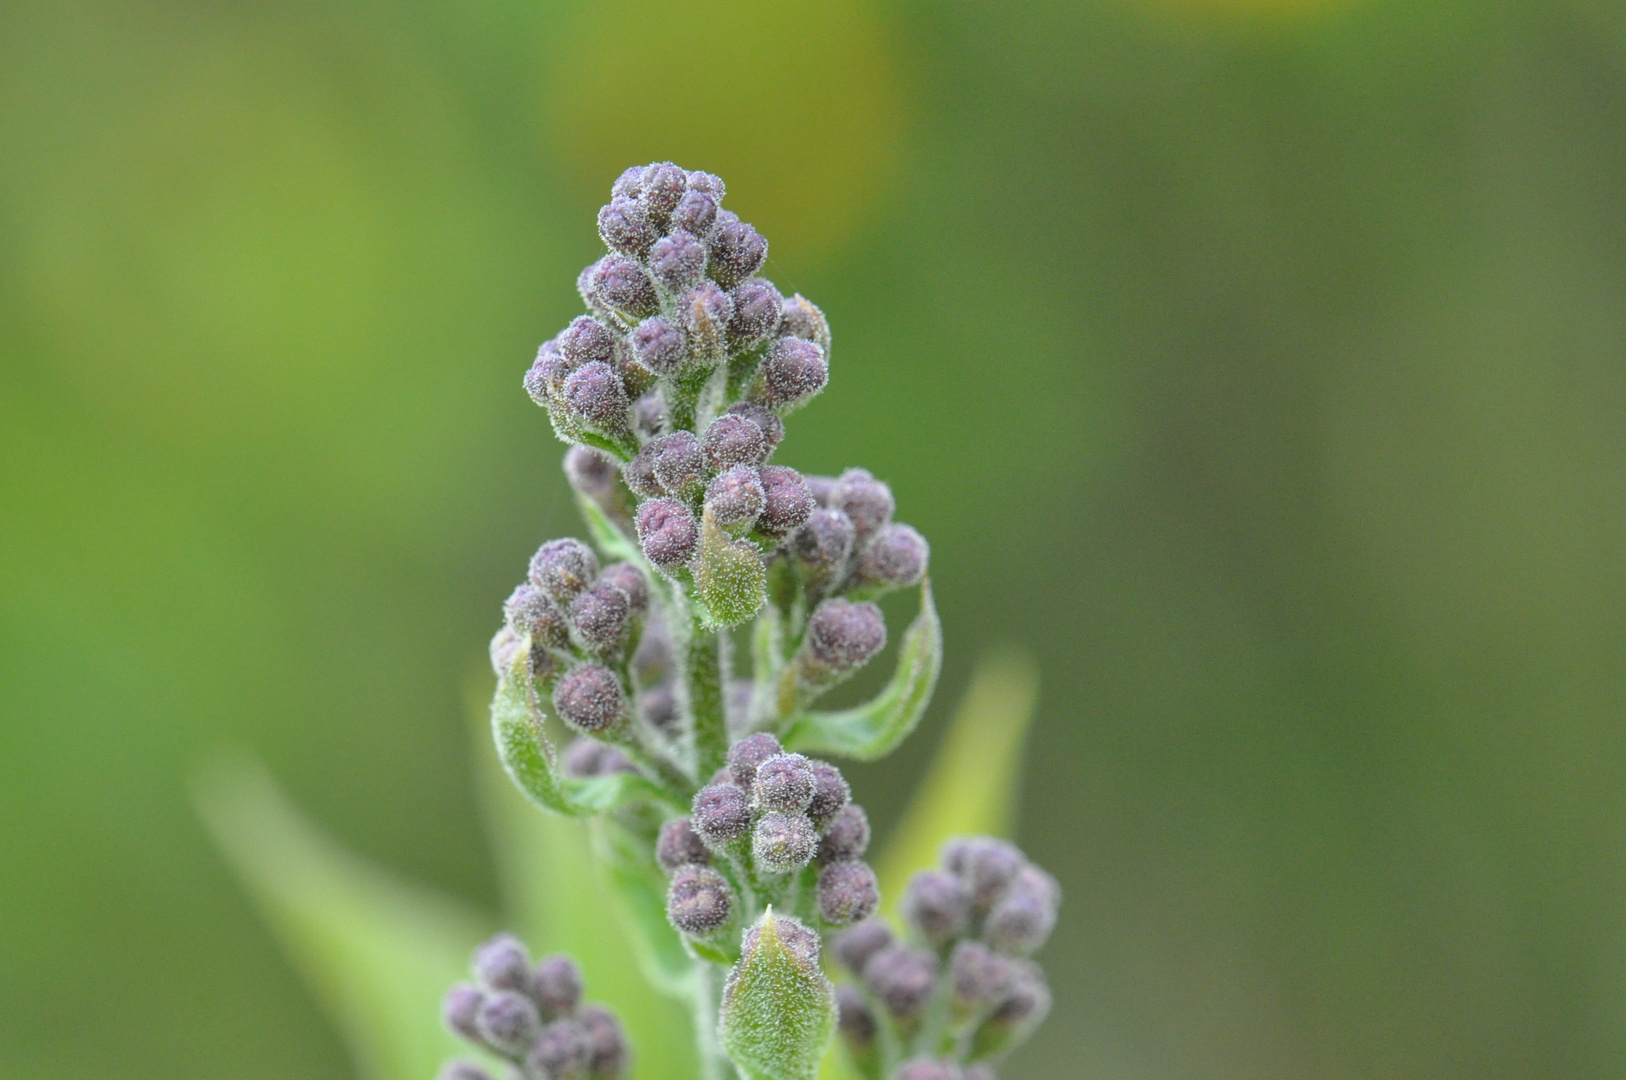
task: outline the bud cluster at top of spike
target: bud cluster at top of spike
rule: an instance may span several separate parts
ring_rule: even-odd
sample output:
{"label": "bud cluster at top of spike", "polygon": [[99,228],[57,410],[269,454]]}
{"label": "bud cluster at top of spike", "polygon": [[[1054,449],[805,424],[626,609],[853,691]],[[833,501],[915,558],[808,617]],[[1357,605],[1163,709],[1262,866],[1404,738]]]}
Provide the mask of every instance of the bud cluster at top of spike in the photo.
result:
{"label": "bud cluster at top of spike", "polygon": [[[480,1049],[513,1065],[512,1075],[523,1080],[619,1080],[627,1074],[629,1050],[621,1024],[612,1012],[599,1004],[582,1004],[582,975],[572,958],[562,955],[548,956],[533,965],[523,944],[510,935],[500,934],[479,947],[472,958],[473,981],[454,985],[443,999],[442,1018],[448,1028]],[[479,1065],[460,1060],[446,1063],[439,1080],[491,1080],[491,1074]]]}

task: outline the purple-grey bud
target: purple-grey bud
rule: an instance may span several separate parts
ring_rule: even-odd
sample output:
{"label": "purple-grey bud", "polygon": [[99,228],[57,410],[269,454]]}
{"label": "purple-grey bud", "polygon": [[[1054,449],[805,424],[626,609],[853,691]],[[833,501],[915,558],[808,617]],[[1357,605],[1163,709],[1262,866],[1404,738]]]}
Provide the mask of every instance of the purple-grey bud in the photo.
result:
{"label": "purple-grey bud", "polygon": [[834,937],[832,948],[837,960],[855,975],[861,975],[866,965],[875,954],[894,944],[894,937],[883,919],[871,918],[857,923]]}
{"label": "purple-grey bud", "polygon": [[734,898],[729,882],[716,870],[708,866],[689,865],[680,868],[671,879],[667,899],[667,913],[669,921],[679,932],[702,937],[719,929],[728,922],[733,910]]}
{"label": "purple-grey bud", "polygon": [[690,431],[678,431],[650,442],[644,450],[652,457],[654,476],[668,494],[685,495],[694,492],[705,479],[706,467],[704,449],[699,439]]}
{"label": "purple-grey bud", "polygon": [[686,231],[678,231],[655,242],[649,250],[649,270],[656,283],[668,293],[681,293],[693,288],[700,283],[704,276],[706,261],[706,248],[696,236]]}
{"label": "purple-grey bud", "polygon": [[442,1021],[450,1031],[471,1040],[478,1041],[481,1037],[475,1023],[477,1015],[485,997],[480,989],[471,983],[456,983],[449,989],[442,1002]]}
{"label": "purple-grey bud", "polygon": [[714,420],[706,430],[703,442],[705,453],[713,468],[720,470],[737,465],[759,466],[766,458],[769,450],[763,431],[752,419],[735,414],[725,413]]}
{"label": "purple-grey bud", "polygon": [[624,772],[635,772],[636,768],[621,751],[589,737],[581,736],[571,741],[564,749],[561,760],[561,766],[565,775],[576,778],[592,778]]}
{"label": "purple-grey bud", "polygon": [[587,1033],[590,1048],[589,1073],[596,1080],[618,1080],[625,1071],[629,1056],[627,1040],[619,1020],[604,1006],[591,1004],[584,1007],[578,1012],[577,1021]]}
{"label": "purple-grey bud", "polygon": [[828,829],[834,821],[836,816],[851,800],[850,786],[837,766],[821,760],[810,759],[809,764],[814,777],[814,795],[806,810],[815,827],[822,832]]}
{"label": "purple-grey bud", "polygon": [[784,752],[783,748],[778,739],[769,733],[761,732],[746,736],[733,744],[727,754],[728,769],[734,783],[743,789],[749,790],[754,782],[757,768],[765,761]]}
{"label": "purple-grey bud", "polygon": [[583,986],[580,969],[570,955],[557,954],[542,958],[531,973],[531,991],[544,1019],[553,1020],[572,1014],[580,1002]]}
{"label": "purple-grey bud", "polygon": [[793,337],[780,337],[770,348],[761,365],[762,387],[761,400],[770,407],[783,410],[796,406],[820,392],[828,382],[828,369],[822,350],[816,344]]}
{"label": "purple-grey bud", "polygon": [[759,473],[765,496],[763,509],[756,522],[756,528],[768,535],[776,538],[784,536],[804,525],[810,518],[815,508],[814,502],[800,474],[794,469],[785,466],[765,465],[760,468]]}
{"label": "purple-grey bud", "polygon": [[545,646],[533,639],[532,645],[528,655],[528,662],[531,676],[535,682],[546,682],[552,679],[557,672],[559,661],[555,654]]}
{"label": "purple-grey bud", "polygon": [[719,203],[724,199],[726,192],[726,187],[722,179],[714,174],[698,170],[688,172],[686,179],[688,189],[706,194],[710,196]]}
{"label": "purple-grey bud", "polygon": [[681,325],[688,333],[713,342],[719,341],[733,315],[733,305],[730,295],[713,282],[704,282],[683,295],[676,304],[677,316]]}
{"label": "purple-grey bud", "polygon": [[675,694],[670,684],[662,683],[651,687],[642,694],[640,701],[640,715],[649,726],[665,735],[672,737],[676,735],[680,717]]}
{"label": "purple-grey bud", "polygon": [[656,437],[665,430],[667,418],[665,402],[661,392],[653,391],[643,395],[633,403],[633,411],[634,425],[637,432],[646,438]]}
{"label": "purple-grey bud", "polygon": [[641,179],[640,200],[648,206],[650,217],[658,222],[664,222],[676,206],[687,189],[687,173],[669,161],[647,166]]}
{"label": "purple-grey bud", "polygon": [[893,1073],[892,1080],[962,1080],[962,1073],[955,1063],[923,1057],[918,1057],[905,1062]]}
{"label": "purple-grey bud", "polygon": [[931,996],[938,973],[937,957],[931,951],[894,944],[881,949],[869,958],[863,969],[863,981],[872,994],[881,1000],[889,1013],[898,1018],[905,1019],[917,1016]]}
{"label": "purple-grey bud", "polygon": [[596,554],[585,544],[573,538],[562,538],[543,543],[529,564],[528,575],[530,582],[558,603],[566,604],[596,579],[599,572],[599,564]]}
{"label": "purple-grey bud", "polygon": [[925,940],[935,945],[941,945],[962,933],[967,924],[971,899],[956,877],[943,871],[928,870],[916,873],[909,882],[902,903],[902,915]]}
{"label": "purple-grey bud", "polygon": [[856,533],[853,523],[844,512],[838,509],[818,509],[811,512],[806,522],[794,535],[791,542],[791,548],[797,559],[819,578],[826,579],[838,575],[845,566],[852,550]]}
{"label": "purple-grey bud", "polygon": [[559,352],[556,340],[550,340],[542,344],[533,363],[523,378],[523,386],[536,405],[546,408],[551,404],[553,388],[573,367]]}
{"label": "purple-grey bud", "polygon": [[950,982],[956,1003],[964,1010],[977,1010],[990,1008],[1002,1002],[1011,992],[1017,973],[1010,960],[977,941],[960,941],[955,945],[949,961]]}
{"label": "purple-grey bud", "polygon": [[556,339],[558,351],[574,362],[609,361],[613,355],[615,338],[601,322],[589,316],[577,316]]}
{"label": "purple-grey bud", "polygon": [[632,611],[629,597],[619,586],[602,578],[575,598],[570,607],[571,617],[578,635],[588,648],[601,651],[610,649],[620,644],[630,625]]}
{"label": "purple-grey bud", "polygon": [[669,875],[684,865],[709,865],[711,861],[709,850],[688,818],[675,818],[664,823],[659,830],[655,851],[657,861]]}
{"label": "purple-grey bud", "polygon": [[599,269],[605,259],[601,258],[583,269],[577,279],[577,291],[588,307],[601,315],[610,315],[610,309],[601,296],[596,282]]}
{"label": "purple-grey bud", "polygon": [[618,197],[600,209],[597,220],[599,234],[608,247],[624,255],[642,258],[649,250],[657,235],[643,204],[631,198]]}
{"label": "purple-grey bud", "polygon": [[718,211],[717,201],[708,194],[698,191],[690,191],[681,198],[671,215],[671,224],[674,229],[685,231],[701,238],[709,237],[715,225]]}
{"label": "purple-grey bud", "polygon": [[656,498],[643,503],[636,512],[635,523],[642,551],[652,564],[664,570],[672,570],[689,561],[698,542],[698,526],[691,511],[679,500],[668,498]]}
{"label": "purple-grey bud", "polygon": [[639,685],[650,688],[666,679],[672,670],[673,662],[672,644],[661,616],[656,612],[648,621],[633,653],[631,665],[632,674]]}
{"label": "purple-grey bud", "polygon": [[687,342],[682,330],[664,317],[656,316],[644,320],[631,330],[628,339],[634,355],[640,363],[659,374],[672,374],[681,367],[685,358]]}
{"label": "purple-grey bud", "polygon": [[502,932],[475,949],[471,965],[476,980],[487,992],[504,990],[523,992],[528,990],[531,960],[525,946],[514,936]]}
{"label": "purple-grey bud", "polygon": [[820,914],[825,922],[835,925],[843,925],[867,918],[875,912],[880,900],[879,885],[874,870],[866,863],[858,860],[827,864],[820,872],[817,884],[816,897]]}
{"label": "purple-grey bud", "polygon": [[872,836],[866,812],[857,803],[849,803],[835,814],[822,837],[818,857],[821,864],[860,859],[865,854]]}
{"label": "purple-grey bud", "polygon": [[911,526],[893,523],[883,527],[863,550],[856,565],[856,575],[860,582],[887,587],[902,587],[918,583],[924,575],[929,556],[929,547],[925,539]]}
{"label": "purple-grey bud", "polygon": [[616,473],[614,464],[602,454],[581,444],[571,446],[563,458],[563,470],[572,489],[596,501],[607,499],[613,494]]}
{"label": "purple-grey bud", "polygon": [[1037,950],[1049,937],[1055,926],[1060,898],[1060,889],[1054,878],[1038,867],[1028,864],[1017,874],[1016,878],[989,910],[983,925],[983,937],[997,949],[1017,955],[1027,955]]}
{"label": "purple-grey bud", "polygon": [[765,261],[768,249],[767,241],[751,226],[736,220],[721,224],[712,240],[710,270],[712,278],[726,287],[731,287],[756,273]]}
{"label": "purple-grey bud", "polygon": [[784,422],[777,413],[758,403],[749,401],[740,401],[726,409],[726,414],[742,416],[756,424],[763,434],[768,456],[783,441],[785,434]]}
{"label": "purple-grey bud", "polygon": [[868,602],[851,602],[841,598],[823,600],[809,619],[804,647],[813,662],[823,668],[835,672],[847,672],[865,664],[885,647],[887,636],[884,618],[878,606]]}
{"label": "purple-grey bud", "polygon": [[830,340],[828,323],[821,310],[800,295],[796,295],[784,301],[781,322],[781,329],[783,333],[816,343],[828,352]]}
{"label": "purple-grey bud", "polygon": [[561,395],[572,414],[603,430],[618,431],[626,429],[630,402],[624,385],[615,370],[607,362],[595,361],[581,366],[565,380]]}
{"label": "purple-grey bud", "polygon": [[772,873],[786,873],[800,868],[810,862],[817,849],[819,838],[806,814],[771,811],[762,816],[755,826],[752,836],[752,856],[759,869]]}
{"label": "purple-grey bud", "polygon": [[1013,881],[1027,862],[1020,850],[1010,843],[989,837],[970,837],[948,842],[943,849],[943,866],[959,878],[969,893],[973,910],[979,914],[985,913]]}
{"label": "purple-grey bud", "polygon": [[709,847],[716,849],[725,847],[747,835],[751,828],[751,809],[745,792],[733,785],[711,784],[700,789],[695,796],[691,808],[691,821],[695,830]]}
{"label": "purple-grey bud", "polygon": [[1007,1029],[1020,1028],[1030,1030],[1041,1022],[1051,1009],[1052,999],[1042,968],[1030,961],[1018,961],[1011,963],[1014,971],[1012,984],[1007,995],[986,1023],[991,1027]]}
{"label": "purple-grey bud", "polygon": [[530,637],[534,643],[553,648],[564,648],[568,643],[568,630],[562,610],[543,590],[526,582],[517,587],[504,604],[504,620],[515,634]]}
{"label": "purple-grey bud", "polygon": [[637,495],[646,498],[662,495],[664,491],[654,473],[654,456],[647,443],[637,455],[622,465],[622,477],[628,488]]}
{"label": "purple-grey bud", "polygon": [[582,1080],[590,1059],[591,1049],[587,1032],[578,1024],[571,1020],[559,1020],[545,1026],[538,1035],[525,1056],[525,1072],[531,1076],[545,1077],[549,1080]]}
{"label": "purple-grey bud", "polygon": [[619,313],[639,319],[653,315],[658,308],[658,301],[654,287],[648,275],[638,263],[626,258],[610,256],[595,264],[590,287],[593,297],[601,303]]}
{"label": "purple-grey bud", "polygon": [[642,191],[642,178],[645,171],[645,166],[632,166],[623,171],[612,186],[612,197],[619,197],[636,198]]}
{"label": "purple-grey bud", "polygon": [[484,1068],[470,1061],[459,1059],[455,1059],[445,1063],[438,1072],[436,1080],[491,1080],[491,1076]]}
{"label": "purple-grey bud", "polygon": [[556,712],[567,725],[588,734],[605,731],[614,725],[624,712],[625,700],[620,682],[613,672],[599,665],[583,665],[572,670],[558,680],[553,693],[553,702]]}
{"label": "purple-grey bud", "polygon": [[499,1052],[512,1056],[522,1055],[539,1031],[541,1024],[537,1008],[527,995],[513,991],[500,991],[486,996],[476,1015],[475,1023],[482,1040]]}
{"label": "purple-grey bud", "polygon": [[626,595],[633,615],[641,616],[648,610],[650,596],[648,580],[644,572],[633,563],[624,561],[609,565],[601,573],[600,580],[614,585],[622,590]]}
{"label": "purple-grey bud", "polygon": [[895,503],[891,490],[885,483],[878,480],[867,470],[860,468],[851,468],[842,473],[831,504],[845,511],[855,526],[857,545],[862,546],[890,521],[895,508]]}
{"label": "purple-grey bud", "polygon": [[753,344],[777,332],[782,314],[782,297],[772,283],[763,278],[750,278],[735,288],[732,294],[734,313],[728,325],[729,340],[739,345]]}
{"label": "purple-grey bud", "polygon": [[754,803],[757,809],[782,811],[790,813],[806,813],[814,797],[816,780],[810,761],[801,754],[783,753],[764,759],[757,768],[752,784]]}
{"label": "purple-grey bud", "polygon": [[861,992],[849,985],[842,985],[837,988],[838,1028],[843,1037],[851,1047],[862,1052],[873,1046],[878,1030],[878,1025]]}
{"label": "purple-grey bud", "polygon": [[494,672],[499,679],[507,676],[525,643],[523,637],[511,627],[505,624],[493,637],[489,645],[489,654]]}
{"label": "purple-grey bud", "polygon": [[756,469],[746,465],[737,465],[718,474],[707,487],[704,498],[704,507],[716,524],[724,529],[737,529],[748,527],[762,512],[766,497],[760,477]]}
{"label": "purple-grey bud", "polygon": [[835,477],[808,474],[804,475],[804,479],[818,506],[822,508],[828,508],[832,505],[831,501],[839,485],[839,480]]}

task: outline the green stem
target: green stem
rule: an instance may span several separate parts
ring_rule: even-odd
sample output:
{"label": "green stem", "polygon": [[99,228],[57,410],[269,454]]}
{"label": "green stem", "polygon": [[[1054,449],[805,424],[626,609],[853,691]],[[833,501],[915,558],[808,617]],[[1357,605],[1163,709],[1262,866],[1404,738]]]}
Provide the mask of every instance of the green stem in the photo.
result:
{"label": "green stem", "polygon": [[688,645],[686,662],[691,712],[693,716],[698,782],[704,784],[714,772],[725,764],[728,747],[724,700],[723,652],[727,645],[726,632],[704,631],[697,623],[692,629]]}
{"label": "green stem", "polygon": [[719,966],[703,961],[697,961],[693,989],[693,1008],[697,1054],[699,1063],[699,1080],[729,1080],[734,1074],[733,1064],[722,1049],[718,1033],[718,1011],[720,1002],[723,973]]}

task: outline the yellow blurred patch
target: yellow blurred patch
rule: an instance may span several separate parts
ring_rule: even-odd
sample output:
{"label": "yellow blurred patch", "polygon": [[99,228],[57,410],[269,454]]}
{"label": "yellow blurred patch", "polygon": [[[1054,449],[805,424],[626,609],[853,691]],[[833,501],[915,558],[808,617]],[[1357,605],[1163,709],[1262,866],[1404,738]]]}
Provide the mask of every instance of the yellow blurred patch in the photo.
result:
{"label": "yellow blurred patch", "polygon": [[770,238],[770,261],[802,264],[846,240],[898,161],[903,126],[901,96],[884,24],[872,6],[862,0],[785,0],[768,5],[733,0],[606,0],[583,7],[555,44],[544,78],[544,101],[555,144],[576,181],[607,199],[610,185],[625,167],[664,159],[722,175],[728,186],[727,205]]}

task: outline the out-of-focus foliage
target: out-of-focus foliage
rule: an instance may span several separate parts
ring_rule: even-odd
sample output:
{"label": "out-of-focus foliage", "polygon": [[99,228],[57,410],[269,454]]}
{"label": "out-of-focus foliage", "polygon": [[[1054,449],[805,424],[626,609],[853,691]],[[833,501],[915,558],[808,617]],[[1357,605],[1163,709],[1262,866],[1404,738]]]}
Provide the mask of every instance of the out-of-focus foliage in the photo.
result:
{"label": "out-of-focus foliage", "polygon": [[[1348,0],[1318,4],[1116,0],[696,6],[715,33],[673,25],[679,6],[512,3],[242,4],[22,0],[0,8],[0,751],[0,1075],[348,1077],[344,1052],[192,815],[185,778],[222,741],[253,747],[308,815],[373,863],[496,909],[458,691],[525,554],[572,519],[551,436],[518,381],[537,344],[577,307],[564,282],[599,248],[583,227],[617,168],[664,154],[727,173],[734,202],[772,238],[775,281],[817,297],[835,327],[837,377],[779,453],[788,464],[830,473],[856,445],[933,542],[933,583],[945,630],[944,692],[909,752],[851,775],[884,836],[986,641],[1031,647],[1046,680],[1021,792],[1022,845],[1068,889],[1067,913],[1047,953],[1057,1013],[1003,1076],[1617,1078],[1625,1068],[1626,634],[1626,8],[1614,0]],[[639,143],[683,107],[696,118],[693,144]]]}

